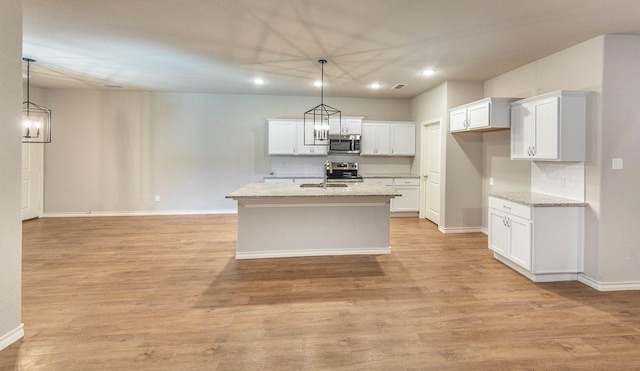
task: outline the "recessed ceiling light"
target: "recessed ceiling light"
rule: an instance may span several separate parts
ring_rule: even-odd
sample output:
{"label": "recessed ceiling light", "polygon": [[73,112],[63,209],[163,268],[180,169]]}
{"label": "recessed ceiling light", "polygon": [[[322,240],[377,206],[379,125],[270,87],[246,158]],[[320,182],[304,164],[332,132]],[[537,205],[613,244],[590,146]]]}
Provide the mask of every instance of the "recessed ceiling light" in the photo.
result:
{"label": "recessed ceiling light", "polygon": [[256,78],[252,80],[255,85],[261,85],[265,84],[265,80],[260,78]]}
{"label": "recessed ceiling light", "polygon": [[369,84],[369,87],[373,89],[377,89],[381,87],[381,84],[376,82]]}
{"label": "recessed ceiling light", "polygon": [[321,87],[323,85],[322,81],[316,81],[312,84],[317,87]]}
{"label": "recessed ceiling light", "polygon": [[435,74],[435,69],[426,69],[421,72],[421,74],[425,76],[431,76]]}

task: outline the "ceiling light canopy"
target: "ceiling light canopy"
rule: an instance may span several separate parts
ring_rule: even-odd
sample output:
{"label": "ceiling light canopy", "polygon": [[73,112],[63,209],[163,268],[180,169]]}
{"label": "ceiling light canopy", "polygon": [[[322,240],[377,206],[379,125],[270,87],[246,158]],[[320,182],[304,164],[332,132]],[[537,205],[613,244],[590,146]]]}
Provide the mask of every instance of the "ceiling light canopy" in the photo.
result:
{"label": "ceiling light canopy", "polygon": [[45,107],[30,101],[30,63],[36,60],[28,58],[23,58],[23,60],[27,62],[27,100],[23,102],[22,123],[22,143],[51,143],[51,110]]}
{"label": "ceiling light canopy", "polygon": [[255,85],[261,85],[265,84],[265,80],[261,78],[256,78],[252,80]]}
{"label": "ceiling light canopy", "polygon": [[[317,61],[321,66],[321,79],[320,83],[321,91],[321,103],[313,108],[304,113],[304,145],[328,145],[329,133],[329,122],[331,118],[336,118],[341,125],[341,111],[324,104],[323,94],[324,90],[324,66],[327,62],[327,60],[321,59]],[[313,141],[307,144],[307,133],[313,131]],[[307,130],[308,126],[310,130]]]}
{"label": "ceiling light canopy", "polygon": [[375,89],[379,89],[382,85],[380,83],[374,82],[369,85],[370,88]]}

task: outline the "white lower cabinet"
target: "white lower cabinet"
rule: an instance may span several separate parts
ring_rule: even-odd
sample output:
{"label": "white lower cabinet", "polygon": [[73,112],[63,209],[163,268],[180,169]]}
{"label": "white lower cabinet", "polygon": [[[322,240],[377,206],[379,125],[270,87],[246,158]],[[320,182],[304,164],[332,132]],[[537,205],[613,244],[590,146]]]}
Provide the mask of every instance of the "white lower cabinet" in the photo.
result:
{"label": "white lower cabinet", "polygon": [[401,196],[391,199],[391,212],[419,212],[419,198],[420,194],[419,187],[419,178],[394,178],[393,182],[395,191],[401,194]]}
{"label": "white lower cabinet", "polygon": [[584,207],[540,206],[533,207],[490,196],[488,213],[489,247],[494,253],[495,258],[532,280],[538,282],[573,280],[577,279],[577,274],[583,271],[583,243]]}
{"label": "white lower cabinet", "polygon": [[386,185],[393,188],[395,192],[399,193],[402,195],[391,199],[390,205],[390,211],[395,214],[391,216],[415,216],[419,210],[419,198],[420,194],[419,185],[419,178],[374,178],[366,177],[363,182]]}

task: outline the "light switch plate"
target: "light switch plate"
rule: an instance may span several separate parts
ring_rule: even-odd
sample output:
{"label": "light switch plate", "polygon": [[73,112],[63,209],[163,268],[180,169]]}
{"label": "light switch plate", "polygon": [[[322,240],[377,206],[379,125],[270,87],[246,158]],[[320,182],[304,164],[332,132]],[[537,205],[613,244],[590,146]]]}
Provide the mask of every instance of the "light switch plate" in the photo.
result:
{"label": "light switch plate", "polygon": [[621,158],[613,158],[612,161],[612,169],[623,169],[623,159]]}

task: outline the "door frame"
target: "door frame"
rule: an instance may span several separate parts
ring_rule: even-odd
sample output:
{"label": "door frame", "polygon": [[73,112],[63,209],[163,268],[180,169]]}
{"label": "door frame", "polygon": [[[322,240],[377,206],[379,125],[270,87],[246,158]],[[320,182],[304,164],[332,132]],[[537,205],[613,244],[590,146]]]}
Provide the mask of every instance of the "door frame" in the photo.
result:
{"label": "door frame", "polygon": [[[22,143],[22,150],[24,150],[24,145],[28,146],[35,145],[41,146],[40,157],[39,180],[39,184],[40,190],[39,194],[40,200],[40,204],[37,218],[42,218],[44,215],[44,152],[45,150],[44,143]],[[32,218],[30,219],[23,219],[22,221],[34,219],[36,218]],[[23,197],[22,193],[20,197]],[[21,178],[22,180],[22,173]]]}
{"label": "door frame", "polygon": [[[441,162],[442,160],[442,139],[443,117],[437,117],[420,122],[420,183],[422,186],[423,178],[426,174],[427,160],[427,152],[428,150],[426,140],[426,131],[428,126],[439,125],[441,132]],[[421,219],[426,219],[426,210],[425,206],[426,198],[426,187],[420,186],[420,194],[419,217]],[[440,183],[440,215],[442,218],[442,211],[443,207],[442,202],[442,180]],[[441,170],[442,172],[442,165]]]}

